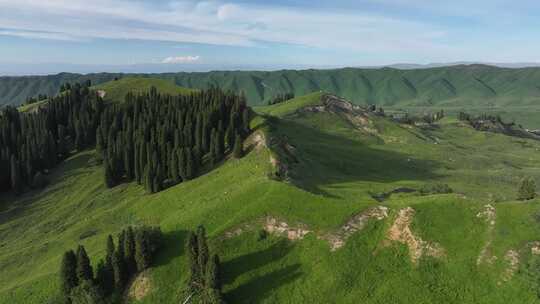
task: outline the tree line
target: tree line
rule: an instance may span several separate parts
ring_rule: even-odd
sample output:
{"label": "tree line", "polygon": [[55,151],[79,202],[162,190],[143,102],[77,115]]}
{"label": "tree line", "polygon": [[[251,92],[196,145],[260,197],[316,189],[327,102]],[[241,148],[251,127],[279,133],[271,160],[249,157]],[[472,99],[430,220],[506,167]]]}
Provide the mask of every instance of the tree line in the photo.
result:
{"label": "tree line", "polygon": [[107,298],[120,296],[130,278],[150,267],[153,259],[161,245],[162,233],[158,227],[128,227],[119,234],[116,246],[111,235],[107,237],[106,257],[98,262],[95,273],[94,272],[84,246],[80,245],[76,251],[70,250],[65,252],[62,261],[60,273],[62,299],[65,304],[84,303],[100,303]]}
{"label": "tree line", "polygon": [[[97,132],[96,147],[99,154],[103,159],[106,186],[112,187],[123,181],[135,181],[145,187],[148,192],[153,193],[175,184],[195,178],[205,168],[210,169],[223,159],[226,153],[241,150],[242,140],[249,132],[249,111],[244,97],[215,88],[188,95],[173,96],[159,93],[153,88],[147,93],[135,95],[130,93],[125,97],[125,103],[111,106],[104,111]],[[236,157],[242,153],[235,152]]]}
{"label": "tree line", "polygon": [[46,184],[45,175],[74,150],[96,147],[103,162],[106,186],[111,187],[121,182],[135,180],[152,193],[167,187],[195,177],[204,170],[210,170],[223,159],[226,153],[233,153],[237,157],[241,157],[243,140],[249,133],[249,123],[250,113],[244,96],[214,88],[184,96],[174,96],[158,93],[154,87],[146,94],[128,94],[123,104],[107,104],[90,88],[91,82],[84,84],[65,84],[63,93],[48,100],[48,104],[32,113],[22,113],[13,107],[3,108],[0,113],[0,191],[12,191],[19,194],[30,188],[37,188]]}
{"label": "tree line", "polygon": [[21,113],[14,107],[3,108],[0,113],[0,191],[7,191],[11,190],[18,194],[30,187],[38,187],[43,184],[43,174],[47,172],[68,156],[72,149],[80,150],[94,145],[96,136],[95,131],[99,123],[99,119],[104,107],[102,100],[86,86],[75,84],[65,93],[49,100],[47,107],[43,107],[32,113]]}

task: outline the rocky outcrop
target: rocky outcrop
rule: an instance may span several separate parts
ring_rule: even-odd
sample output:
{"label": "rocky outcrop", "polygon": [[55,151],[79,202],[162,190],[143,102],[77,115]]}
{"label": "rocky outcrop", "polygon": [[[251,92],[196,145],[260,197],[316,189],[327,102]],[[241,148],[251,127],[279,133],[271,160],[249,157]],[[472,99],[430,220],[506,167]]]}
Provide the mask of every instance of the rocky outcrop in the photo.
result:
{"label": "rocky outcrop", "polygon": [[347,239],[355,233],[361,231],[367,224],[371,219],[378,220],[382,220],[388,217],[388,208],[383,206],[379,206],[377,207],[371,208],[354,216],[348,220],[346,224],[341,227],[337,232],[324,235],[321,238],[328,241],[332,252],[344,246]]}
{"label": "rocky outcrop", "polygon": [[393,241],[407,245],[412,263],[416,264],[423,255],[439,258],[445,255],[444,249],[437,243],[429,242],[424,240],[413,232],[411,229],[411,225],[415,214],[415,209],[408,207],[400,210],[394,222],[387,233],[387,238],[384,245],[389,246]]}

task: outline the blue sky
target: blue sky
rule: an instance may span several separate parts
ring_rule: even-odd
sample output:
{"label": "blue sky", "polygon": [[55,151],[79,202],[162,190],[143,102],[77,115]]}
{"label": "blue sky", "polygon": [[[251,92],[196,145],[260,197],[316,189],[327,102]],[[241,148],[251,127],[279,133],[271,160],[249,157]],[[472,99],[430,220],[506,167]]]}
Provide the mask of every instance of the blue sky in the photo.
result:
{"label": "blue sky", "polygon": [[298,0],[256,1],[126,0],[0,0],[0,65],[56,64],[89,65],[143,65],[242,66],[369,66],[399,63],[421,63],[466,61],[489,62],[540,62],[540,1],[464,0],[445,1],[425,0],[355,0],[313,1]]}

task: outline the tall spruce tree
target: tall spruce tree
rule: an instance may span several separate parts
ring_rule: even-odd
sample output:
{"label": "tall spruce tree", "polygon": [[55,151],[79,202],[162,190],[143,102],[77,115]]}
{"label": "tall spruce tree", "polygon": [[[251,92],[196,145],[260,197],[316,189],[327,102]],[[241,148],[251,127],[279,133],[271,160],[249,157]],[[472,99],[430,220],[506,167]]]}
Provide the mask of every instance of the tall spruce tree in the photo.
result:
{"label": "tall spruce tree", "polygon": [[186,246],[186,250],[188,259],[189,271],[189,282],[188,284],[193,293],[200,289],[201,283],[201,279],[202,275],[198,260],[198,243],[197,236],[194,232],[190,232],[187,239]]}
{"label": "tall spruce tree", "polygon": [[139,272],[143,271],[150,267],[151,259],[151,249],[149,245],[149,235],[145,229],[139,229],[136,234],[135,243],[135,257],[137,268]]}
{"label": "tall spruce tree", "polygon": [[242,157],[244,152],[243,151],[243,143],[240,135],[238,134],[237,133],[235,140],[233,152],[233,156],[238,159]]}
{"label": "tall spruce tree", "polygon": [[65,251],[62,261],[60,274],[62,293],[65,299],[66,299],[66,303],[69,303],[69,297],[71,290],[77,286],[79,281],[77,275],[77,258],[75,254],[72,250],[70,250],[66,252]]}
{"label": "tall spruce tree", "polygon": [[80,282],[85,281],[93,281],[93,272],[91,264],[90,266],[90,261],[85,249],[84,246],[80,245],[79,246],[77,250],[77,265],[76,270],[78,279]]}
{"label": "tall spruce tree", "polygon": [[125,241],[124,250],[125,250],[124,254],[125,259],[126,269],[129,275],[134,274],[137,270],[137,266],[135,260],[135,235],[132,227],[131,226],[127,228],[125,235]]}

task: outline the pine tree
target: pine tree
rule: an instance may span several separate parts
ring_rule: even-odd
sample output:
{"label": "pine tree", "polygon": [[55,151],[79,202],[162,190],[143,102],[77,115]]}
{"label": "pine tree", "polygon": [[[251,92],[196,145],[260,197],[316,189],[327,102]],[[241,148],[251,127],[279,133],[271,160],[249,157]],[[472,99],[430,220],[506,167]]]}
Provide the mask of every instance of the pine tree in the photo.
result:
{"label": "pine tree", "polygon": [[233,156],[238,159],[242,157],[244,152],[243,151],[243,143],[240,135],[238,134],[237,133],[234,145]]}
{"label": "pine tree", "polygon": [[109,188],[111,188],[115,186],[114,175],[112,171],[113,170],[110,165],[107,158],[105,158],[104,162],[105,180],[105,185]]}
{"label": "pine tree", "polygon": [[190,232],[187,239],[186,246],[186,250],[188,258],[189,272],[189,287],[193,292],[197,291],[200,287],[201,271],[199,267],[198,256],[198,242],[196,234],[192,232]]}
{"label": "pine tree", "polygon": [[63,295],[67,298],[71,292],[71,290],[77,286],[79,281],[77,277],[77,270],[76,272],[77,264],[77,258],[75,254],[72,250],[68,250],[63,256],[60,274],[61,280],[61,286]]}
{"label": "pine tree", "polygon": [[135,262],[135,236],[132,227],[128,227],[126,231],[124,250],[125,258],[126,269],[128,273],[129,274],[133,274],[137,271],[137,266]]}
{"label": "pine tree", "polygon": [[203,280],[204,278],[203,272],[205,272],[207,268],[209,253],[207,242],[206,233],[204,226],[200,225],[197,229],[197,243],[198,255],[197,257],[198,269],[199,267],[201,274]]}
{"label": "pine tree", "polygon": [[151,254],[149,246],[149,242],[148,238],[149,236],[146,230],[142,229],[139,229],[136,234],[135,245],[135,257],[137,268],[139,272],[143,271],[149,267],[151,262]]}
{"label": "pine tree", "polygon": [[245,108],[242,113],[242,125],[244,134],[249,134],[250,130],[249,121],[250,123],[249,112],[247,108]]}
{"label": "pine tree", "polygon": [[127,275],[125,267],[124,260],[122,254],[118,251],[117,251],[114,256],[112,262],[115,287],[118,290],[122,290],[127,281]]}
{"label": "pine tree", "polygon": [[106,264],[112,266],[112,260],[114,256],[115,248],[113,239],[112,235],[108,235],[107,241],[106,260]]}
{"label": "pine tree", "polygon": [[89,281],[93,281],[93,272],[92,267],[91,267],[89,258],[84,247],[85,246],[79,245],[79,246],[77,250],[77,265],[76,269],[78,280],[81,282],[87,280]]}
{"label": "pine tree", "polygon": [[11,186],[13,190],[16,194],[18,194],[22,193],[22,184],[19,168],[18,162],[14,155],[12,155],[11,158],[11,164],[10,168],[11,176]]}
{"label": "pine tree", "polygon": [[216,289],[221,290],[221,283],[219,279],[219,269],[220,263],[218,255],[214,254],[208,263],[206,273],[205,279],[206,287],[210,289]]}

